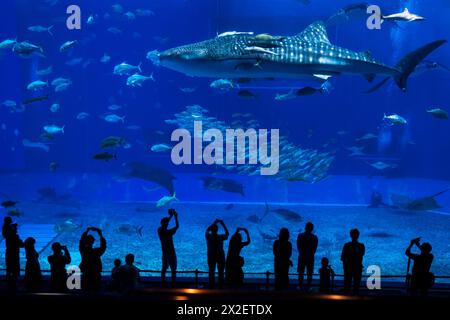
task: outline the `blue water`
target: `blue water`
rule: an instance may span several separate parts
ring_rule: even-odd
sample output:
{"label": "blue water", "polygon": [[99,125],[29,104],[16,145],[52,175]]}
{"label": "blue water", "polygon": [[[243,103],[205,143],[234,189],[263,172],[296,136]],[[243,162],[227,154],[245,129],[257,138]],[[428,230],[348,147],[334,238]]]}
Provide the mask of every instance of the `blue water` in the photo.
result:
{"label": "blue water", "polygon": [[[403,250],[411,237],[421,236],[435,247],[435,273],[446,274],[450,256],[448,229],[450,225],[450,193],[437,197],[441,208],[428,212],[408,212],[386,209],[369,210],[364,207],[374,189],[380,191],[388,203],[393,193],[416,198],[432,195],[450,186],[450,127],[448,121],[432,117],[426,110],[434,108],[450,109],[448,92],[450,72],[443,67],[412,75],[405,94],[391,82],[372,94],[363,94],[371,85],[361,76],[336,76],[329,81],[333,89],[327,94],[316,94],[278,102],[274,95],[310,85],[299,81],[258,81],[240,86],[254,93],[255,99],[239,98],[237,87],[223,93],[209,87],[212,79],[190,77],[154,64],[146,58],[147,52],[166,49],[211,38],[225,31],[250,31],[275,35],[295,35],[317,20],[324,20],[353,1],[312,0],[308,6],[297,0],[255,1],[166,0],[162,1],[72,1],[82,9],[82,30],[67,30],[66,1],[44,1],[6,0],[0,12],[0,40],[9,39],[25,40],[43,47],[45,57],[20,58],[9,49],[0,50],[0,103],[10,99],[19,105],[26,99],[48,93],[48,101],[27,105],[25,112],[12,112],[5,105],[0,105],[0,199],[21,201],[16,207],[24,214],[18,220],[23,227],[21,237],[31,235],[52,240],[54,236],[68,244],[75,257],[79,231],[54,234],[53,226],[68,219],[84,226],[94,224],[103,226],[111,244],[105,258],[106,268],[110,268],[113,259],[130,251],[143,253],[138,259],[142,268],[158,268],[160,254],[155,230],[166,208],[154,210],[155,202],[168,194],[167,190],[147,181],[122,177],[129,163],[138,162],[163,168],[175,176],[174,186],[179,202],[172,205],[180,211],[181,228],[175,239],[181,255],[179,269],[206,268],[204,254],[197,257],[191,253],[204,251],[203,229],[217,217],[223,217],[232,229],[242,224],[248,226],[254,240],[246,252],[246,271],[264,271],[272,269],[271,245],[262,239],[261,232],[276,232],[283,225],[291,226],[293,240],[307,219],[316,223],[320,241],[319,254],[329,256],[339,271],[339,250],[346,239],[347,230],[356,226],[362,230],[362,239],[369,247],[366,264],[380,264],[389,273],[404,273]],[[209,111],[208,115],[230,124],[235,113],[249,113],[264,128],[277,130],[297,147],[331,153],[334,158],[326,172],[327,178],[314,184],[238,174],[217,166],[172,164],[170,153],[155,153],[150,150],[151,146],[162,143],[170,144],[170,133],[175,127],[164,122],[191,105],[199,105]],[[330,42],[358,52],[369,50],[377,61],[393,66],[407,53],[431,41],[450,38],[450,5],[447,0],[419,1],[380,1],[376,2],[388,13],[402,12],[405,7],[427,19],[421,22],[400,23],[398,27],[384,22],[380,31],[366,28],[367,14],[351,17],[327,28]],[[265,202],[277,207],[291,208],[303,217],[303,222],[295,224],[275,216],[258,224],[246,220],[252,214],[263,215]],[[126,77],[113,74],[114,66],[125,61],[133,66],[142,63],[142,74],[155,77],[139,87],[126,86]],[[216,190],[205,190],[200,178],[205,176],[232,179],[243,185],[244,195]],[[118,157],[108,162],[92,160],[93,155],[102,152],[101,141],[108,136],[124,137],[129,145],[110,151]],[[36,93],[27,90],[27,84],[36,80],[51,81],[58,77],[69,78],[73,83],[67,90],[55,93],[52,86]],[[54,188],[58,195],[71,194],[70,201],[62,203],[49,199],[39,201],[38,190],[45,187]],[[117,234],[113,231],[123,222],[144,226],[144,237]],[[426,59],[449,67],[450,47],[447,43]],[[43,127],[52,124],[64,127],[64,132],[50,141],[42,140]],[[390,126],[381,120],[385,114],[401,114],[409,123],[403,126]],[[52,26],[53,35],[28,31],[31,25]],[[110,123],[101,118],[108,112],[125,117],[124,122]],[[50,151],[23,146],[23,139],[46,144]],[[76,47],[64,54],[58,50],[67,40],[78,40]],[[351,157],[347,147],[364,147],[364,155]],[[395,166],[385,170],[378,170],[368,165],[379,161]],[[38,76],[36,72],[50,66],[54,69],[50,75]],[[360,141],[355,140],[368,133],[376,135],[375,139]],[[390,234],[387,238],[369,237],[374,232]],[[122,13],[113,12],[112,4],[122,4]],[[151,10],[146,17],[136,14],[137,9]],[[81,111],[91,115],[82,121],[76,118]],[[110,62],[99,62],[104,53],[111,57]],[[56,113],[49,109],[55,102],[61,106]],[[121,105],[121,110],[108,110],[109,105]],[[55,171],[48,170],[51,162],[59,164]],[[45,249],[41,255],[43,265],[49,250]],[[107,30],[112,27],[121,30],[119,35]],[[86,22],[91,14],[95,19],[91,26]],[[134,12],[135,18],[126,18],[126,12]],[[229,203],[235,204],[231,210],[224,210]],[[66,63],[80,59],[73,67]],[[145,206],[149,210],[137,211],[139,206]],[[183,92],[181,88],[191,88],[193,92]],[[1,208],[1,216],[8,212]]]}

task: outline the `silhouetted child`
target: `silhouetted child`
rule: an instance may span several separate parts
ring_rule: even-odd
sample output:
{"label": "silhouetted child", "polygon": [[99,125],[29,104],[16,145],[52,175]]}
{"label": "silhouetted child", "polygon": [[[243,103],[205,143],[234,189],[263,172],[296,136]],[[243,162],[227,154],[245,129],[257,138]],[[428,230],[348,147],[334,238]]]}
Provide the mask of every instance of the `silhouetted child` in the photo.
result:
{"label": "silhouetted child", "polygon": [[335,272],[329,264],[329,262],[328,258],[324,257],[323,257],[321,261],[322,266],[319,270],[320,278],[319,291],[322,292],[329,292],[331,288],[334,281]]}
{"label": "silhouetted child", "polygon": [[275,240],[273,247],[274,260],[275,282],[275,289],[280,290],[288,289],[289,285],[289,268],[294,265],[290,259],[292,255],[292,245],[289,240],[290,236],[289,230],[286,228],[281,228],[279,235],[279,239]]}
{"label": "silhouetted child", "polygon": [[50,282],[52,291],[57,292],[64,292],[67,288],[67,275],[66,266],[71,263],[71,257],[69,252],[66,246],[62,246],[59,242],[52,243],[52,248],[53,254],[47,257],[47,259],[50,265],[51,274],[50,278]]}
{"label": "silhouetted child", "polygon": [[118,270],[122,264],[122,261],[119,259],[115,259],[113,263],[114,263],[114,266],[111,271],[111,281],[109,284],[108,289],[111,291],[117,291],[119,288],[117,273]]}
{"label": "silhouetted child", "polygon": [[116,279],[118,280],[119,292],[123,294],[128,294],[134,291],[137,287],[139,279],[139,269],[134,266],[134,260],[135,258],[133,254],[128,254],[125,258],[125,265],[120,266],[117,270],[115,274],[116,274]]}
{"label": "silhouetted child", "polygon": [[36,242],[34,238],[30,237],[25,240],[24,244],[26,255],[25,280],[25,285],[27,290],[31,292],[35,292],[40,290],[42,285],[42,277],[40,265],[39,260],[39,255],[35,248],[35,244]]}

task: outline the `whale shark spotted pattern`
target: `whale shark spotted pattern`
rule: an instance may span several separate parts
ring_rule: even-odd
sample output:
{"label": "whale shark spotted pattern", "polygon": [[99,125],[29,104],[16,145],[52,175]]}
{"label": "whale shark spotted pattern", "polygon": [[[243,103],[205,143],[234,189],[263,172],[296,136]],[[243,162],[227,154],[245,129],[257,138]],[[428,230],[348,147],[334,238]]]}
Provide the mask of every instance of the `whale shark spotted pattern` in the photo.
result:
{"label": "whale shark spotted pattern", "polygon": [[260,37],[245,33],[233,33],[204,41],[173,48],[159,53],[158,57],[160,64],[166,67],[192,76],[234,78],[268,78],[301,79],[324,81],[329,77],[344,74],[360,74],[364,76],[370,81],[378,74],[387,75],[394,78],[397,84],[402,90],[406,90],[406,81],[418,63],[433,51],[447,41],[439,40],[426,45],[407,55],[396,66],[391,67],[374,60],[369,52],[357,52],[331,44],[328,38],[325,26],[321,20],[310,25],[302,32],[294,36],[280,36]]}

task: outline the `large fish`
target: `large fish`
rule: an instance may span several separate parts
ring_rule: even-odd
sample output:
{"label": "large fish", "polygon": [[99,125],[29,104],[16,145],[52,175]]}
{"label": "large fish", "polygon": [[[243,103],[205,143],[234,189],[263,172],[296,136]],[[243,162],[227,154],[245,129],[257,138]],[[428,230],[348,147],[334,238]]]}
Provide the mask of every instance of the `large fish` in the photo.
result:
{"label": "large fish", "polygon": [[226,179],[211,177],[202,177],[201,179],[203,182],[204,187],[209,190],[213,190],[215,191],[219,190],[232,193],[236,193],[241,195],[244,196],[244,188],[242,184],[236,181],[230,179]]}
{"label": "large fish", "polygon": [[145,164],[136,162],[132,162],[127,164],[128,170],[125,177],[132,178],[136,178],[141,179],[147,181],[153,182],[165,188],[170,194],[174,194],[174,189],[173,180],[176,179],[170,172],[164,169],[158,167],[152,166]]}
{"label": "large fish", "polygon": [[[374,60],[369,52],[357,52],[331,44],[328,38],[325,26],[321,20],[310,25],[302,32],[293,36],[274,36],[267,39],[250,34],[234,33],[200,42],[177,47],[158,53],[158,63],[168,68],[193,76],[220,78],[260,78],[305,79],[323,81],[330,77],[345,74],[359,74],[371,81],[376,74],[386,75],[393,78],[401,90],[406,91],[408,78],[418,64],[433,51],[447,41],[439,40],[428,44],[408,54],[393,67],[385,65]],[[243,64],[256,66],[252,68],[236,68]]]}

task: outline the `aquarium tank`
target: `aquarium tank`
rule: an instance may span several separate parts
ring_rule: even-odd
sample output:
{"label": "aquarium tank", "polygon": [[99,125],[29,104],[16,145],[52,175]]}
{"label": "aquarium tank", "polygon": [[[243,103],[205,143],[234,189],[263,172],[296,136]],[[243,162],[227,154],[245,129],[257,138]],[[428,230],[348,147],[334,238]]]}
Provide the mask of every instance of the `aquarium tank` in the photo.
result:
{"label": "aquarium tank", "polygon": [[[134,252],[137,266],[143,270],[161,270],[161,245],[156,231],[171,207],[178,212],[180,227],[174,237],[179,271],[207,270],[205,231],[216,219],[222,219],[232,235],[238,227],[248,228],[252,243],[242,251],[245,273],[273,272],[273,243],[282,227],[288,228],[293,246],[293,274],[297,269],[297,236],[310,221],[319,240],[315,266],[326,256],[337,273],[342,273],[341,252],[352,228],[358,228],[365,247],[364,268],[379,265],[382,275],[405,275],[408,260],[404,253],[411,239],[419,237],[432,245],[434,257],[432,271],[437,277],[450,274],[450,124],[448,119],[450,66],[450,1],[380,0],[360,4],[352,0],[197,0],[111,1],[5,0],[0,11],[0,179],[1,219],[9,215],[18,225],[20,238],[35,237],[42,269],[47,270],[52,243],[58,241],[70,250],[73,266],[80,263],[78,245],[82,232],[91,226],[101,228],[108,244],[103,260],[104,272],[113,268],[113,260]],[[0,246],[0,268],[5,269],[3,237]]]}

